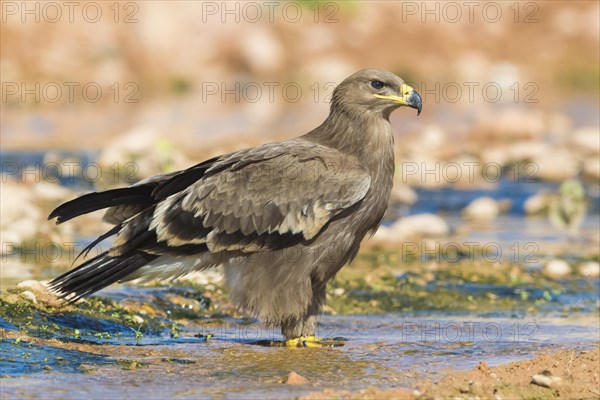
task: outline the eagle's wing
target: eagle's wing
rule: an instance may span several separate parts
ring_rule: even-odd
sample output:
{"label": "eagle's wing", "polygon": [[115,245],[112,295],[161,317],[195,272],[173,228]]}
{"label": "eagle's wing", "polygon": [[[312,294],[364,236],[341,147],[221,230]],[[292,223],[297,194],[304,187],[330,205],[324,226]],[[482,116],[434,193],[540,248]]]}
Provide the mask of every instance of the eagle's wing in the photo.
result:
{"label": "eagle's wing", "polygon": [[[370,187],[370,177],[356,159],[331,148],[302,140],[295,140],[267,145],[232,154],[214,162],[202,177],[181,190],[158,201],[154,208],[126,221],[118,234],[112,254],[123,254],[134,249],[133,243],[141,243],[150,251],[164,251],[177,255],[180,248],[188,255],[191,248],[205,249],[213,253],[224,251],[240,251],[246,253],[284,247],[303,241],[311,241],[333,217],[362,200]],[[157,245],[157,250],[149,243],[136,240],[142,233],[139,228],[145,225],[146,232],[152,232]],[[165,193],[160,193],[171,184],[167,181],[163,187],[157,187],[154,192],[157,197],[164,197]]]}

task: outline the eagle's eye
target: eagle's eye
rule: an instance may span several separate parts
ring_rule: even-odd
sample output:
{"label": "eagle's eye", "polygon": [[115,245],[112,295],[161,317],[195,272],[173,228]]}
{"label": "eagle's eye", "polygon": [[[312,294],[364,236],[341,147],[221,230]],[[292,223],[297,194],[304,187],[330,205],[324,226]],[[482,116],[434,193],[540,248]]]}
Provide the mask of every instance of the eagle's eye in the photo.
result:
{"label": "eagle's eye", "polygon": [[384,83],[378,80],[373,80],[372,82],[371,80],[371,85],[373,88],[378,90],[383,88],[385,85]]}

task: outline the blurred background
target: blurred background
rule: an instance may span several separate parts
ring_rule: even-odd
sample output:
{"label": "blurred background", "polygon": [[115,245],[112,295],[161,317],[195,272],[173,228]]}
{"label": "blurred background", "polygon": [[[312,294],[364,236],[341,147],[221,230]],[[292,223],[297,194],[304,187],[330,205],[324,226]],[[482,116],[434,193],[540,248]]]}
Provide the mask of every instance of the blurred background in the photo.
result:
{"label": "blurred background", "polygon": [[417,258],[439,253],[444,244],[455,243],[460,253],[468,242],[479,248],[487,246],[489,259],[521,261],[532,255],[532,268],[549,268],[549,273],[598,275],[600,146],[599,121],[599,2],[589,1],[514,2],[222,2],[76,2],[72,3],[2,2],[1,73],[2,77],[1,130],[2,182],[1,215],[3,289],[27,278],[46,279],[70,265],[78,249],[107,228],[94,214],[58,227],[45,218],[56,205],[84,192],[129,184],[144,177],[186,167],[214,155],[266,142],[290,138],[314,128],[328,115],[328,98],[336,84],[357,70],[368,67],[386,68],[402,77],[421,93],[425,106],[421,116],[403,108],[392,115],[398,164],[393,199],[385,224],[370,244],[407,250],[405,242]]}
{"label": "blurred background", "polygon": [[[555,394],[576,398],[598,395],[596,364],[587,353],[571,350],[559,361],[515,367],[503,382],[488,374],[498,391],[472,392],[491,366],[532,357],[542,350],[597,348],[600,280],[599,252],[600,246],[600,3],[596,1],[305,1],[126,1],[1,1],[0,199],[0,367],[7,398],[67,397],[83,390],[86,397],[137,397],[294,398],[324,388],[351,390],[352,394],[310,397],[360,398],[363,387],[411,387],[423,376],[437,383],[442,370],[479,368],[479,374],[427,398],[471,397],[540,398]],[[350,338],[342,351],[291,352],[240,345],[244,340],[278,338],[277,329],[266,330],[230,303],[219,272],[193,273],[173,284],[159,283],[147,287],[114,285],[75,305],[63,307],[42,283],[71,268],[81,248],[109,229],[97,212],[57,226],[46,218],[55,206],[87,192],[128,185],[155,174],[186,168],[215,155],[303,134],[321,123],[329,113],[329,97],[337,83],[361,68],[389,69],[413,86],[423,97],[423,113],[401,108],[392,114],[397,166],[393,195],[382,228],[362,246],[357,258],[327,285],[327,304],[319,322],[320,334]],[[559,390],[531,386],[531,373],[556,374],[561,361],[567,368]],[[281,378],[293,370],[306,376],[314,385],[283,385]],[[102,242],[76,262],[106,250],[110,243]],[[407,397],[396,392],[387,396],[373,394],[370,398]],[[515,392],[506,392],[519,378],[522,382]]]}

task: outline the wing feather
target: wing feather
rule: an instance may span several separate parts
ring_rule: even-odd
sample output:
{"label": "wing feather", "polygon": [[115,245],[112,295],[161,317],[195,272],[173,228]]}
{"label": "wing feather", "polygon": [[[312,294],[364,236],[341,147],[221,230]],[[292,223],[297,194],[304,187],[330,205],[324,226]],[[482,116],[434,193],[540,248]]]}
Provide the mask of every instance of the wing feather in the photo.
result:
{"label": "wing feather", "polygon": [[181,191],[159,202],[154,212],[150,226],[156,233],[158,242],[165,242],[170,246],[206,243],[210,252],[229,251],[255,252],[272,248],[280,243],[290,244],[312,240],[334,216],[362,200],[370,187],[370,177],[355,158],[341,153],[336,150],[309,142],[288,141],[239,152],[213,163],[204,176]]}

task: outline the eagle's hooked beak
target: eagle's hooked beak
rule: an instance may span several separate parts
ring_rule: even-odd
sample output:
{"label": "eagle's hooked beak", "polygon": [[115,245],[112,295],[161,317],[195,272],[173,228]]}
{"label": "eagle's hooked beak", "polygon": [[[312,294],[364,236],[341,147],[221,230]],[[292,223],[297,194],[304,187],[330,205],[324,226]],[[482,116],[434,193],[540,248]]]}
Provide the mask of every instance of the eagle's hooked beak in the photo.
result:
{"label": "eagle's hooked beak", "polygon": [[391,95],[390,96],[384,95],[373,94],[372,96],[383,99],[391,100],[398,104],[416,109],[418,111],[418,115],[420,115],[422,108],[422,101],[421,97],[418,92],[411,87],[403,83],[400,87],[401,96]]}

